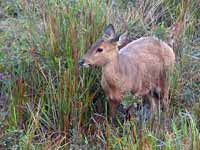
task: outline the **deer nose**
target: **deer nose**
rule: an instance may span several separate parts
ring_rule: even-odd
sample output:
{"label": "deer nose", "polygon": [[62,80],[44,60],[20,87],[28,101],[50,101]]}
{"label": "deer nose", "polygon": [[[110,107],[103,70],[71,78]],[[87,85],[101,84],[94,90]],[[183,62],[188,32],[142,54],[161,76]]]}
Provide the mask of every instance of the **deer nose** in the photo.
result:
{"label": "deer nose", "polygon": [[84,59],[80,59],[79,61],[79,65],[82,66],[83,66],[84,62]]}

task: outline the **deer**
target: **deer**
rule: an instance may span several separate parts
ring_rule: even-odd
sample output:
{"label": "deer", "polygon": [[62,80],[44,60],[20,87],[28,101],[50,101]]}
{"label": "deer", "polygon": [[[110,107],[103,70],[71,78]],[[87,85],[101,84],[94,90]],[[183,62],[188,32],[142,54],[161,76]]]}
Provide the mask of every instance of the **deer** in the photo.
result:
{"label": "deer", "polygon": [[[151,36],[142,37],[138,39],[132,41],[122,48],[120,50],[118,47],[124,44],[124,43],[127,38],[127,32],[120,35],[116,35],[114,27],[111,23],[104,29],[102,37],[99,38],[83,56],[79,61],[79,65],[85,67],[100,66],[102,69],[101,81],[101,85],[108,99],[109,109],[109,117],[115,116],[114,115],[117,107],[121,102],[124,95],[128,92],[137,97],[139,97],[146,101],[150,104],[150,112],[153,114],[157,108],[158,102],[159,101],[163,108],[164,114],[164,124],[166,124],[167,116],[169,109],[170,100],[169,97],[169,79],[170,75],[169,73],[173,70],[175,62],[175,54],[172,48],[162,41],[155,37]],[[154,96],[154,93],[159,96]]]}

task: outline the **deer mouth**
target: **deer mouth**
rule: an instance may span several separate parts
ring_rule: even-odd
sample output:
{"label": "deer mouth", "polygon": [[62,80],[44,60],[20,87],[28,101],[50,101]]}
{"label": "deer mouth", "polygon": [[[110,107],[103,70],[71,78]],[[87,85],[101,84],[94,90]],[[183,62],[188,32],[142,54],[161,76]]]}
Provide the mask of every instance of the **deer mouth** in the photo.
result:
{"label": "deer mouth", "polygon": [[81,66],[88,68],[92,67],[92,65],[90,64],[85,64],[85,63]]}
{"label": "deer mouth", "polygon": [[92,64],[88,63],[83,59],[80,59],[79,61],[79,65],[87,68],[92,67]]}

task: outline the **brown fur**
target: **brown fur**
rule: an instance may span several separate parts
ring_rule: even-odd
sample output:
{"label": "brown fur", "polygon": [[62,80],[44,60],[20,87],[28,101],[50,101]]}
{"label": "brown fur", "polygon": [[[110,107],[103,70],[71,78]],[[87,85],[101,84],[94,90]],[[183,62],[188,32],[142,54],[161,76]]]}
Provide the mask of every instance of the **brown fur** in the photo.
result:
{"label": "brown fur", "polygon": [[[85,64],[96,65],[100,65],[102,68],[102,74],[101,85],[109,99],[110,115],[112,116],[115,112],[116,107],[121,101],[123,96],[126,92],[130,92],[134,95],[140,97],[149,97],[151,92],[157,92],[166,111],[168,111],[169,106],[168,93],[169,86],[168,84],[167,73],[172,69],[175,62],[175,55],[172,49],[165,43],[153,37],[143,37],[139,39],[134,41],[133,41],[118,51],[118,47],[117,42],[112,42],[109,40],[102,39],[97,42],[86,54],[83,58],[85,60]],[[155,101],[150,100],[151,110],[155,111],[156,104]],[[97,48],[102,48],[103,52],[100,53],[96,52]]]}

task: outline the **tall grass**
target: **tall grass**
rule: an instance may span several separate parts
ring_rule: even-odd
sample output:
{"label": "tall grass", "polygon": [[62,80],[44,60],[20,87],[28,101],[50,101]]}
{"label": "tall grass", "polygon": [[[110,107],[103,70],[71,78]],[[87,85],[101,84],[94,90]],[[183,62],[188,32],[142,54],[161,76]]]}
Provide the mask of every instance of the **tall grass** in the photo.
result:
{"label": "tall grass", "polygon": [[[197,1],[183,0],[165,0],[125,1],[121,0],[111,1],[103,1],[99,0],[89,1],[82,0],[74,1],[48,1],[44,0],[32,1],[25,1],[14,1],[8,4],[1,3],[2,8],[9,18],[4,20],[7,24],[7,29],[1,33],[0,41],[1,45],[0,72],[3,77],[0,81],[0,97],[6,97],[6,108],[7,116],[0,123],[0,148],[3,147],[26,149],[139,149],[164,149],[168,150],[175,149],[200,149],[199,118],[200,91],[199,80],[200,60],[199,45],[199,4]],[[144,122],[141,130],[136,118],[132,117],[131,120],[116,128],[104,121],[99,121],[95,115],[101,118],[106,118],[107,110],[106,100],[99,84],[100,76],[100,72],[99,68],[92,69],[81,69],[78,65],[78,60],[89,48],[102,33],[103,27],[109,23],[113,23],[119,32],[129,31],[129,35],[130,39],[135,39],[140,37],[149,35],[156,36],[169,43],[173,47],[177,57],[176,69],[174,74],[171,78],[171,82],[170,97],[172,102],[170,108],[170,123],[168,132],[164,132],[156,127]],[[133,98],[125,97],[126,104],[134,101]],[[6,46],[9,48],[9,52],[4,52]],[[11,12],[15,12],[14,16]]]}

